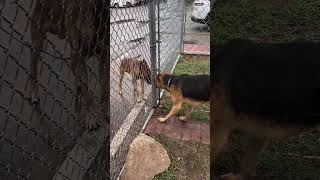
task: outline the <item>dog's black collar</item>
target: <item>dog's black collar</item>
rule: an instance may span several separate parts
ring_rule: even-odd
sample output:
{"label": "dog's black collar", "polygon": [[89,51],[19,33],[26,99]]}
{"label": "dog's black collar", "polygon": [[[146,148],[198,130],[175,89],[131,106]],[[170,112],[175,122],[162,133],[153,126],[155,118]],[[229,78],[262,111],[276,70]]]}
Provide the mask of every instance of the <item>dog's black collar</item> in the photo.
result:
{"label": "dog's black collar", "polygon": [[172,77],[170,77],[167,82],[167,86],[165,88],[169,93],[170,91],[170,83],[172,79]]}
{"label": "dog's black collar", "polygon": [[170,83],[172,78],[170,77],[167,83],[167,85],[170,89]]}

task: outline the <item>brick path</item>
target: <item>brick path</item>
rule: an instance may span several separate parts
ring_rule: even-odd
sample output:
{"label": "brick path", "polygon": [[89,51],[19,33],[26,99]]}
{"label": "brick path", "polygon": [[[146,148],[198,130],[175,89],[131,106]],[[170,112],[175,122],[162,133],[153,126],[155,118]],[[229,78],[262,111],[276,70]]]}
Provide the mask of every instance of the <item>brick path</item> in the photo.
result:
{"label": "brick path", "polygon": [[210,55],[210,45],[206,45],[194,44],[184,44],[184,53],[187,54],[205,55]]}
{"label": "brick path", "polygon": [[175,116],[168,119],[165,123],[161,123],[157,121],[158,116],[156,116],[151,119],[148,124],[144,132],[144,133],[149,135],[156,134],[162,134],[168,137],[175,139],[187,141],[194,141],[209,145],[210,143],[210,129],[209,124],[201,122],[188,120],[187,122],[183,122],[181,121],[176,117]]}

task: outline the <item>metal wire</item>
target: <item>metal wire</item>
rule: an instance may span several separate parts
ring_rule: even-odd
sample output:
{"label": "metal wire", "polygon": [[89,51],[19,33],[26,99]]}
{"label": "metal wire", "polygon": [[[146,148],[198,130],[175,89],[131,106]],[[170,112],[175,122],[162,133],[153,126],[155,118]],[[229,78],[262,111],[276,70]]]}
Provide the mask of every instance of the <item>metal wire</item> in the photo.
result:
{"label": "metal wire", "polygon": [[[175,1],[173,0],[162,1],[150,0],[146,4],[142,4],[131,7],[111,8],[111,27],[110,31],[111,63],[110,69],[111,79],[111,100],[111,117],[110,121],[111,129],[111,178],[116,180],[125,162],[130,143],[140,132],[147,120],[152,109],[156,104],[159,98],[159,94],[153,84],[148,84],[146,76],[150,73],[152,81],[155,74],[166,71],[171,72],[174,68],[181,55],[185,52],[183,48],[185,36],[184,31],[184,26],[190,27],[186,24],[192,20],[184,18],[186,13],[191,13],[191,8],[190,3],[186,3],[182,0]],[[138,89],[141,97],[141,90],[144,89],[146,98],[140,102],[135,100],[135,93]],[[146,62],[145,68],[138,68],[142,64],[144,59]],[[144,87],[140,86],[140,78],[144,83]],[[205,31],[207,37],[209,40],[209,33]],[[190,38],[196,39],[200,36],[195,36]],[[134,78],[138,79],[136,86]],[[123,82],[120,81],[123,73]],[[192,57],[197,58],[197,53]],[[200,24],[196,26],[204,26]],[[199,42],[200,44],[207,42]]]}
{"label": "metal wire", "polygon": [[[108,30],[109,18],[109,4],[103,0],[80,1],[76,0],[54,1],[35,0],[29,1],[18,0],[12,1],[5,0],[0,3],[0,110],[0,179],[106,179],[111,177],[108,171],[109,165],[108,148],[109,130],[108,105],[109,100],[108,89],[109,79],[106,73],[109,69]],[[94,128],[94,122],[99,122],[100,128]]]}

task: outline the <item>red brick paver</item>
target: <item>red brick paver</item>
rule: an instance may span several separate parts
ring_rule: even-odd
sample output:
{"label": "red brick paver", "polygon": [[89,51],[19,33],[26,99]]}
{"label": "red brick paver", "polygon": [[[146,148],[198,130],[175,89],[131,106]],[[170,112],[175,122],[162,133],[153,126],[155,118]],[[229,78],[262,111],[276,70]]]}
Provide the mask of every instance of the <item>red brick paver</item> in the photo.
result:
{"label": "red brick paver", "polygon": [[194,141],[209,145],[210,143],[210,131],[209,124],[201,122],[193,121],[189,121],[191,120],[184,122],[180,121],[177,117],[172,117],[165,122],[166,123],[161,123],[159,122],[157,117],[155,117],[150,120],[144,132],[146,134],[162,134],[168,137],[185,141]]}
{"label": "red brick paver", "polygon": [[184,53],[187,54],[197,54],[210,55],[210,45],[193,44],[192,44],[184,44]]}

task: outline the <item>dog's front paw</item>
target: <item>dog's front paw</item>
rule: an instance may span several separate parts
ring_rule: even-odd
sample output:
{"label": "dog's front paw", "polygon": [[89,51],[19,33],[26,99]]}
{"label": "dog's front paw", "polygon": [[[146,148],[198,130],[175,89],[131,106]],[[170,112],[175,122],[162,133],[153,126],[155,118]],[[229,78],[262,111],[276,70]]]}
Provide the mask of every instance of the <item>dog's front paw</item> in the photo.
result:
{"label": "dog's front paw", "polygon": [[86,127],[89,131],[98,129],[100,126],[100,125],[97,120],[96,118],[92,117],[88,119],[86,125]]}
{"label": "dog's front paw", "polygon": [[180,121],[186,121],[188,119],[184,116],[180,116],[178,117]]}
{"label": "dog's front paw", "polygon": [[86,129],[90,131],[92,130],[96,130],[100,125],[97,119],[96,113],[96,109],[94,104],[88,103],[88,105],[86,106],[83,104],[79,105],[80,110],[79,108],[78,118],[80,121],[80,123],[81,127]]}
{"label": "dog's front paw", "polygon": [[166,118],[158,118],[158,121],[162,123],[164,123],[166,120]]}
{"label": "dog's front paw", "polygon": [[39,105],[40,101],[40,97],[39,99],[36,95],[33,94],[32,93],[28,99],[28,101],[29,101],[31,105]]}
{"label": "dog's front paw", "polygon": [[145,102],[147,100],[147,96],[143,96],[142,98]]}
{"label": "dog's front paw", "polygon": [[30,96],[28,100],[30,101],[31,105],[38,105],[40,103],[40,99],[38,97],[32,96],[31,97]]}
{"label": "dog's front paw", "polygon": [[79,118],[80,118],[80,123],[81,127],[86,129],[90,131],[93,130],[97,130],[95,129],[99,128],[100,124],[98,122],[96,117],[92,116],[88,116],[88,112],[82,112]]}
{"label": "dog's front paw", "polygon": [[28,85],[27,92],[27,100],[33,105],[38,105],[40,101],[40,100],[37,96],[38,87],[37,86],[37,81],[35,80],[31,80],[33,79],[32,77]]}
{"label": "dog's front paw", "polygon": [[235,175],[231,173],[227,174],[226,174],[219,176],[219,178],[217,179],[222,180],[243,180],[243,178],[239,175]]}
{"label": "dog's front paw", "polygon": [[136,102],[139,103],[141,103],[143,101],[139,98],[137,98]]}
{"label": "dog's front paw", "polygon": [[40,99],[39,99],[34,91],[30,90],[29,93],[28,101],[33,105],[38,105],[40,103]]}

